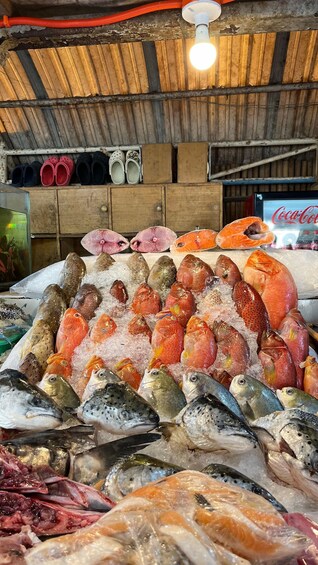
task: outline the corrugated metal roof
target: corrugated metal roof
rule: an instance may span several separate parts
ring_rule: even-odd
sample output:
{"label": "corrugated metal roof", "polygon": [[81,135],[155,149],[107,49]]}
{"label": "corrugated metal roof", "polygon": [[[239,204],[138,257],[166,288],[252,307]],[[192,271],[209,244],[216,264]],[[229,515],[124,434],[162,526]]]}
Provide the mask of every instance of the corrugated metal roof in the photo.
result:
{"label": "corrugated metal roof", "polygon": [[[156,101],[144,101],[45,108],[0,108],[0,139],[13,148],[38,147],[137,144],[160,142],[241,140],[239,139],[263,139],[266,135],[268,118],[275,112],[273,138],[314,137],[318,130],[318,95],[316,90],[306,91],[280,92],[277,109],[271,94],[266,93]],[[0,100],[20,100],[40,98],[60,98],[64,97],[148,93],[151,89],[149,74],[153,72],[151,62],[145,60],[145,51],[141,43],[122,44],[35,50],[30,50],[27,58],[11,51],[4,67],[0,69]],[[272,33],[246,36],[223,36],[214,39],[218,52],[217,62],[210,71],[199,73],[189,65],[188,54],[191,42],[187,40],[172,40],[155,44],[161,91],[201,90],[206,88],[266,85],[270,82],[275,47],[276,35]],[[284,83],[318,81],[318,31],[306,31],[290,33],[283,78]]]}

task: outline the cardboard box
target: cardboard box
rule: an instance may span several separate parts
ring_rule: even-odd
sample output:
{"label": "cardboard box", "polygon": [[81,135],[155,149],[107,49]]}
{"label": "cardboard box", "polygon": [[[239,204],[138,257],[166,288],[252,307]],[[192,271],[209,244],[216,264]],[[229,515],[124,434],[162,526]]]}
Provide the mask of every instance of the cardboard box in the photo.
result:
{"label": "cardboard box", "polygon": [[142,146],[142,156],[143,178],[143,184],[156,184],[169,183],[173,182],[173,155],[174,153],[172,144],[148,144]]}
{"label": "cardboard box", "polygon": [[196,142],[194,143],[182,143],[178,144],[178,183],[206,183],[208,171],[207,167],[208,163],[208,142]]}

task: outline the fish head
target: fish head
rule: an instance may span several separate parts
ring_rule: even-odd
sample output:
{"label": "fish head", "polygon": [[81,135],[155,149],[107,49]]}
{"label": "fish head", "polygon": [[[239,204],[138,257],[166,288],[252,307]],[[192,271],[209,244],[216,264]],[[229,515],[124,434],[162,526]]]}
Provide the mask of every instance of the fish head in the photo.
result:
{"label": "fish head", "polygon": [[121,382],[121,380],[119,376],[115,373],[109,369],[105,368],[100,368],[102,369],[93,370],[91,378],[91,381],[95,381],[97,383],[106,383],[104,384],[115,382]]}
{"label": "fish head", "polygon": [[76,295],[72,304],[72,307],[82,314],[85,319],[89,321],[93,316],[95,311],[98,307],[102,301],[102,297],[100,291],[92,284],[88,284],[84,283],[79,289]]}
{"label": "fish head", "polygon": [[87,322],[80,312],[74,308],[68,308],[65,313],[62,321],[63,327],[63,331],[67,334],[71,336],[72,332],[75,332],[77,328],[88,329]]}
{"label": "fish head", "polygon": [[228,284],[233,287],[237,282],[241,281],[242,277],[236,264],[230,258],[222,254],[218,257],[214,271],[216,276],[224,283]]}
{"label": "fish head", "polygon": [[298,403],[297,400],[298,396],[297,391],[298,393],[298,389],[293,387],[284,387],[281,389],[277,389],[276,393],[279,399],[286,409],[287,408],[293,408],[297,407]]}
{"label": "fish head", "polygon": [[254,395],[256,391],[255,386],[254,379],[243,374],[239,374],[233,378],[229,389],[231,393],[236,398],[243,399],[247,399],[245,400],[251,399]]}
{"label": "fish head", "polygon": [[246,267],[249,267],[266,274],[271,277],[281,272],[284,267],[281,263],[262,250],[256,250],[251,253],[246,263]]}
{"label": "fish head", "polygon": [[267,354],[272,355],[277,354],[278,356],[280,350],[287,350],[287,345],[279,334],[273,330],[268,330],[263,332],[261,340],[261,350],[266,351]]}
{"label": "fish head", "polygon": [[189,371],[183,375],[182,382],[182,390],[188,402],[194,398],[206,392],[206,385],[210,380],[213,385],[213,379],[206,374],[195,371]]}
{"label": "fish head", "polygon": [[[54,428],[62,423],[62,412],[52,399],[44,392],[36,387],[31,385],[23,378],[11,377],[4,377],[0,379],[0,393],[1,397],[0,404],[0,426],[6,428],[15,428],[25,430],[39,431]],[[10,412],[6,410],[10,404]]]}
{"label": "fish head", "polygon": [[159,416],[146,401],[129,386],[124,383],[110,383],[102,390],[96,391],[92,396],[79,407],[78,415],[84,422],[105,430],[111,433],[129,435],[146,432],[151,430],[158,426],[159,422]]}
{"label": "fish head", "polygon": [[186,327],[186,333],[188,334],[194,332],[200,332],[198,333],[204,332],[207,327],[207,325],[205,321],[200,318],[196,316],[192,316],[189,320]]}

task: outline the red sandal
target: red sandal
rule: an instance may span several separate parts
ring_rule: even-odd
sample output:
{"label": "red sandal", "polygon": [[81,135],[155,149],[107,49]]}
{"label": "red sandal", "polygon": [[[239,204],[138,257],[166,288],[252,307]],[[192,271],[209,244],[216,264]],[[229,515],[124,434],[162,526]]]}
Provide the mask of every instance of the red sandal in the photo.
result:
{"label": "red sandal", "polygon": [[66,156],[62,156],[58,162],[55,168],[55,180],[57,186],[65,186],[69,185],[72,176],[75,168],[74,161],[70,157]]}
{"label": "red sandal", "polygon": [[46,187],[55,185],[55,168],[60,158],[56,157],[51,157],[44,161],[44,162],[40,170],[41,184]]}

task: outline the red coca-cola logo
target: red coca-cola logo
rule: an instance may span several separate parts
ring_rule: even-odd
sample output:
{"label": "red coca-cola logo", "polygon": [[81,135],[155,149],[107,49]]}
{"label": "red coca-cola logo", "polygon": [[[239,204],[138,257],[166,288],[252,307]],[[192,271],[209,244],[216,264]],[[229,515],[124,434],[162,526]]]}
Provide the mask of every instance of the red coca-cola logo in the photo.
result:
{"label": "red coca-cola logo", "polygon": [[272,222],[275,226],[280,223],[287,224],[313,224],[318,223],[318,206],[309,206],[302,210],[289,210],[282,206],[277,209],[272,216]]}

